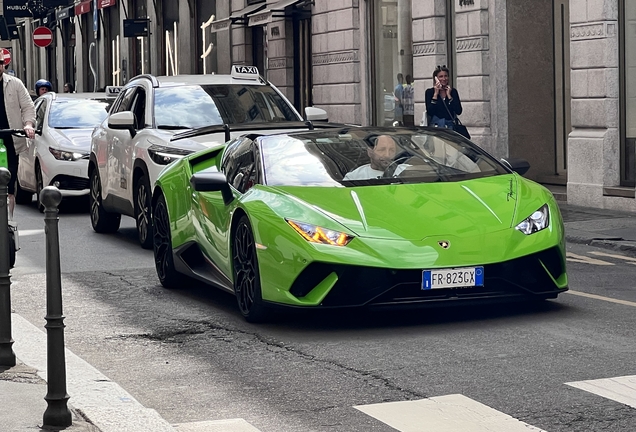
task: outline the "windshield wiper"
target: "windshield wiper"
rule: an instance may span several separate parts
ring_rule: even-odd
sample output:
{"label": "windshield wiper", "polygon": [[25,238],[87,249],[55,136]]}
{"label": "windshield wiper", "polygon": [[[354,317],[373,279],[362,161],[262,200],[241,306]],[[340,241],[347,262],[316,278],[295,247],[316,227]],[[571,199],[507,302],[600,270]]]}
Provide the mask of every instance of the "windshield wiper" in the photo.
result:
{"label": "windshield wiper", "polygon": [[90,128],[94,126],[53,126],[54,129],[61,129],[59,130],[68,129],[79,129]]}
{"label": "windshield wiper", "polygon": [[192,129],[192,127],[181,125],[159,125],[158,124],[157,129],[172,130],[181,130]]}

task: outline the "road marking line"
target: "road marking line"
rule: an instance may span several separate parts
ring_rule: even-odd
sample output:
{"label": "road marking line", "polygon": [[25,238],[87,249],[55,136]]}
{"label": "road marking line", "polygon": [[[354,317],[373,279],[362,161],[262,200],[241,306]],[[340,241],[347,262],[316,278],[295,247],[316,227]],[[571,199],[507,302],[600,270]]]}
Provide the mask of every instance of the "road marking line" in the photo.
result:
{"label": "road marking line", "polygon": [[626,301],[598,295],[581,292],[570,290],[566,291],[566,293],[588,298],[605,301],[613,303],[620,304],[628,306],[636,307],[636,302]]}
{"label": "road marking line", "polygon": [[568,261],[583,263],[597,265],[603,265],[603,266],[607,265],[612,266],[616,264],[601,260],[600,260],[585,256],[575,254],[571,252],[567,252],[566,255]]}
{"label": "road marking line", "polygon": [[593,380],[565,383],[565,384],[618,402],[629,406],[636,409],[636,375],[627,376]]}
{"label": "road marking line", "polygon": [[590,254],[593,254],[598,256],[602,256],[615,258],[623,260],[628,261],[632,264],[636,264],[636,258],[629,257],[621,255],[614,254],[610,254],[605,252],[595,251],[590,252]]}
{"label": "road marking line", "polygon": [[228,419],[226,420],[207,421],[177,424],[173,425],[177,432],[261,432],[243,419]]}
{"label": "road marking line", "polygon": [[527,432],[531,431],[540,432],[546,432],[460,394],[449,395],[418,400],[354,406],[353,407],[401,432]]}

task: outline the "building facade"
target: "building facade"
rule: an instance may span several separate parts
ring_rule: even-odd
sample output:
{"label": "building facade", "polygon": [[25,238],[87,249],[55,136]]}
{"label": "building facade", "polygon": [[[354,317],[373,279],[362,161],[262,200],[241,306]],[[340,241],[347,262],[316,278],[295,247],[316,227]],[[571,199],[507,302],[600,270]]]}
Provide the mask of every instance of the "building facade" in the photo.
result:
{"label": "building facade", "polygon": [[[567,186],[567,199],[570,204],[636,211],[635,188],[636,162],[636,54],[636,2],[629,0],[152,0],[42,0],[47,13],[35,18],[15,16],[17,38],[2,42],[14,53],[12,68],[30,88],[38,78],[46,77],[60,90],[65,82],[74,83],[78,91],[95,91],[109,85],[121,85],[137,74],[150,73],[158,75],[228,73],[232,64],[255,64],[266,78],[280,88],[300,110],[309,105],[326,109],[332,121],[366,125],[390,125],[395,121],[394,96],[399,74],[411,77],[415,91],[415,124],[425,123],[424,91],[432,85],[432,71],[439,65],[449,66],[453,85],[459,92],[464,110],[461,118],[475,142],[497,157],[522,157],[532,164],[527,176],[542,183]],[[53,42],[43,49],[33,45],[32,32],[41,25],[53,30]],[[19,11],[26,0],[5,0],[4,15]],[[17,5],[14,10],[7,10],[6,4]]]}

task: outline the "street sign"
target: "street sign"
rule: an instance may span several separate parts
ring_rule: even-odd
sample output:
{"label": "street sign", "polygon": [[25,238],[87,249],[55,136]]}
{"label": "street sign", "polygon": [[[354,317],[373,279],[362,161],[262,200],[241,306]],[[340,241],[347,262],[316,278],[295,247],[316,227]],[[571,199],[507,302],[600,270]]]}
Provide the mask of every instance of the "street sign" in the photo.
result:
{"label": "street sign", "polygon": [[4,58],[4,62],[5,68],[10,64],[11,60],[11,51],[5,48],[2,48],[1,50]]}
{"label": "street sign", "polygon": [[46,47],[51,44],[53,36],[52,31],[48,28],[44,26],[41,26],[36,28],[33,32],[33,41],[36,46],[41,47]]}

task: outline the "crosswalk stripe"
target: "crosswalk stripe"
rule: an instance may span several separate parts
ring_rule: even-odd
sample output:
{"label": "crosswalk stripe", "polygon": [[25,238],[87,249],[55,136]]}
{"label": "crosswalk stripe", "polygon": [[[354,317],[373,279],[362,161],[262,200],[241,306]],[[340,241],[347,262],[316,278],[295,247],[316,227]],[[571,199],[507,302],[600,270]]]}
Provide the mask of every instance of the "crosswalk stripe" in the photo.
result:
{"label": "crosswalk stripe", "polygon": [[589,253],[597,256],[601,256],[615,258],[627,261],[631,263],[636,265],[636,258],[621,255],[606,253],[607,252],[596,251],[592,251]]}
{"label": "crosswalk stripe", "polygon": [[584,381],[571,382],[565,384],[615,401],[629,406],[636,409],[636,375],[628,376],[610,378]]}
{"label": "crosswalk stripe", "polygon": [[582,255],[575,254],[571,252],[566,252],[566,259],[569,261],[597,265],[612,266],[616,264],[601,260],[600,260]]}
{"label": "crosswalk stripe", "polygon": [[449,395],[417,400],[355,406],[353,407],[401,432],[530,432],[546,432],[540,429],[525,423],[485,405],[460,394]]}

